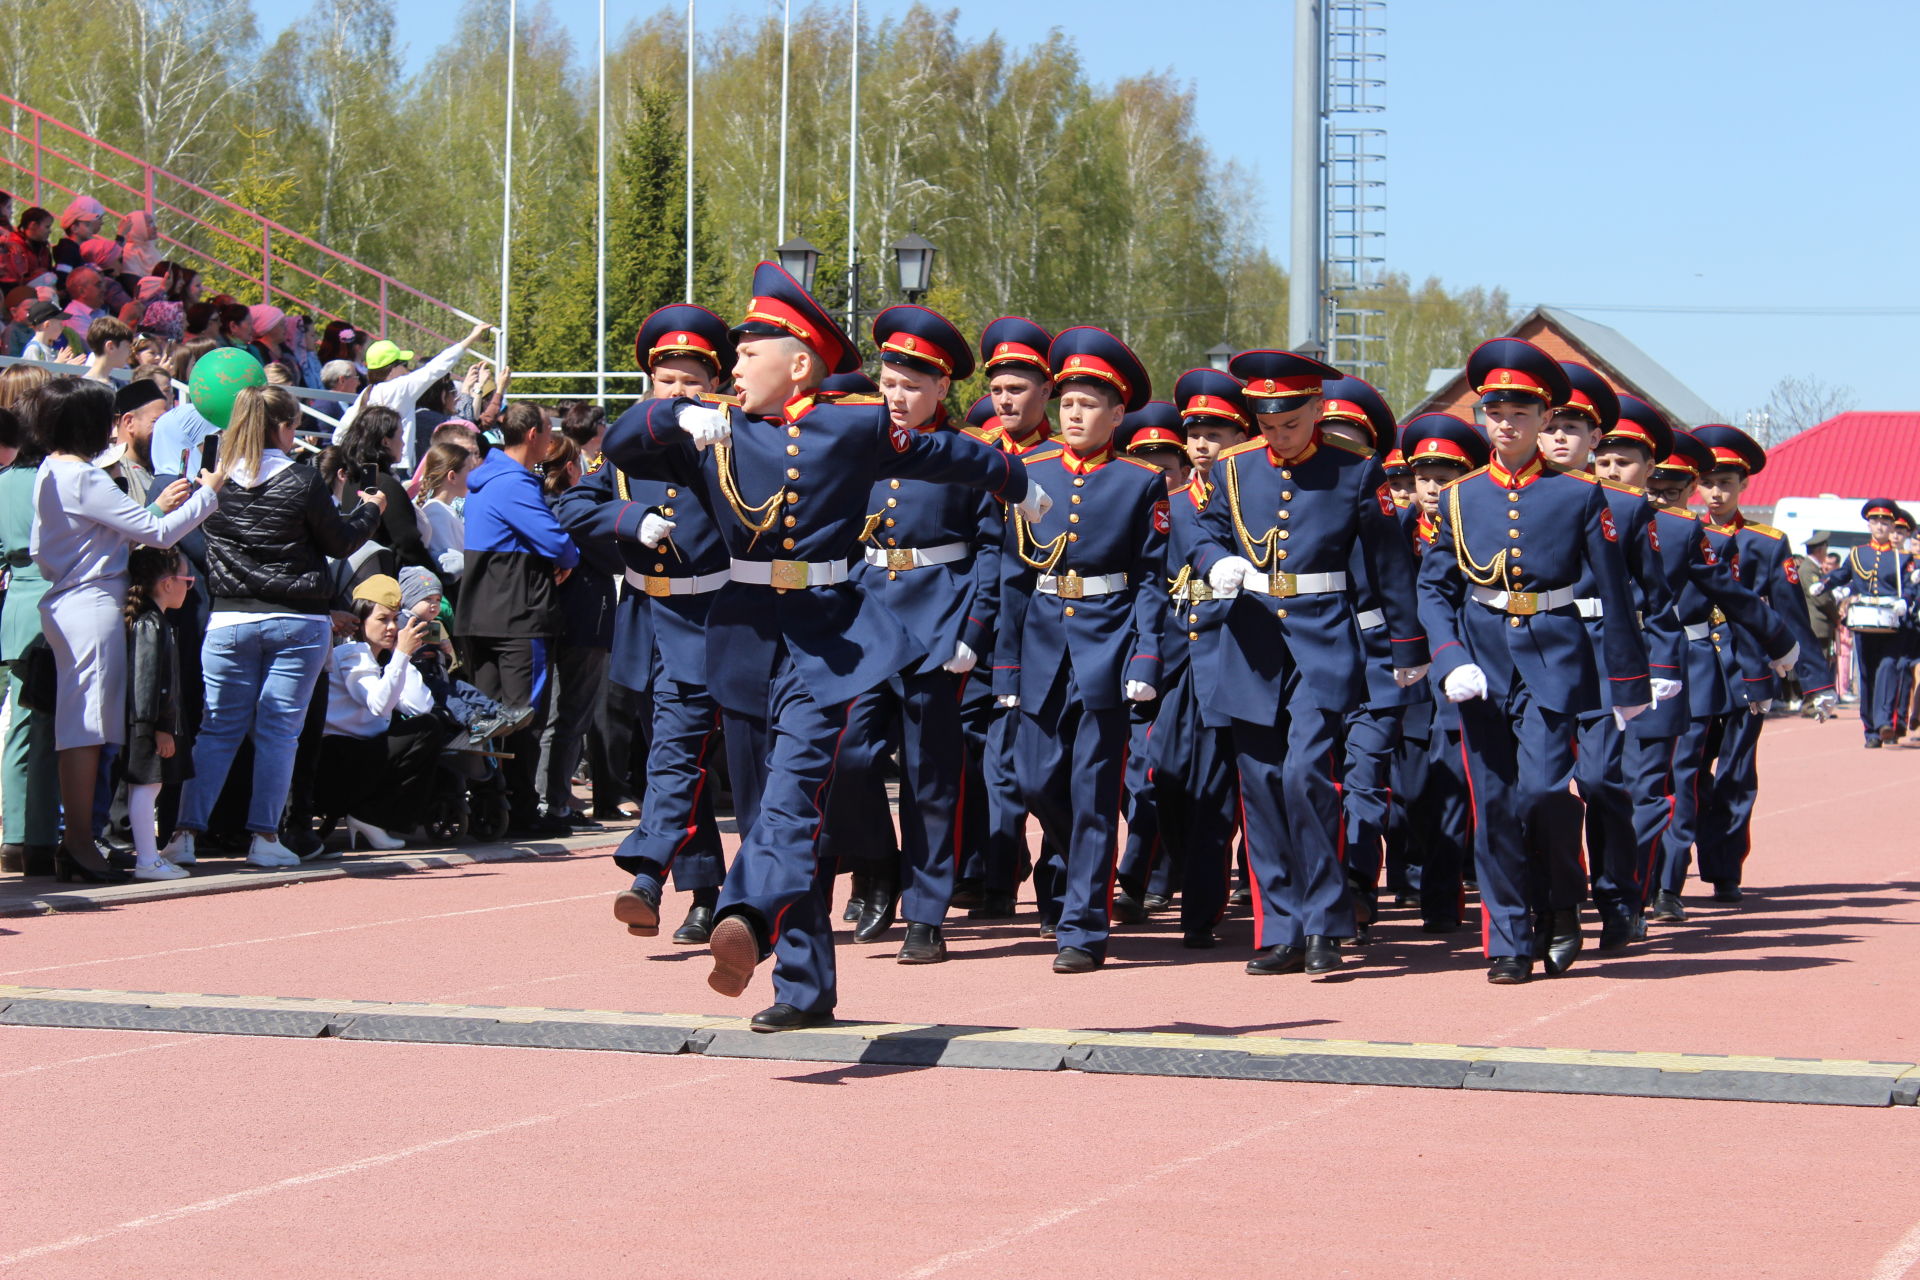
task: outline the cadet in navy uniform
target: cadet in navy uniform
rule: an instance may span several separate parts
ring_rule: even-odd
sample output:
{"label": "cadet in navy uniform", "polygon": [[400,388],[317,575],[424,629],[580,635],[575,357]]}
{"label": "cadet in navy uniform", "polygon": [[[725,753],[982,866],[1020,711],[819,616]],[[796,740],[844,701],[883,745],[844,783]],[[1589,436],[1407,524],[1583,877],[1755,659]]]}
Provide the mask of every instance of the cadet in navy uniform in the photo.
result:
{"label": "cadet in navy uniform", "polygon": [[[835,854],[868,874],[856,941],[874,941],[891,925],[897,896],[908,924],[899,962],[936,963],[948,958],[942,928],[952,897],[961,853],[959,808],[968,770],[960,709],[969,677],[996,628],[1000,549],[1005,524],[1000,506],[990,495],[935,482],[895,477],[876,482],[870,500],[861,564],[854,566],[853,581],[901,621],[913,643],[909,662],[876,689],[859,697],[849,713],[841,756],[867,767],[840,770],[835,781],[829,833]],[[923,307],[902,304],[880,312],[871,330],[882,364],[880,390],[892,429],[923,434],[953,433],[943,403],[953,381],[973,374],[972,346],[946,319]],[[897,852],[884,785],[871,763],[888,742],[898,747],[901,778]]]}
{"label": "cadet in navy uniform", "polygon": [[[1635,835],[1633,799],[1627,787],[1624,742],[1627,728],[1613,716],[1607,681],[1601,681],[1602,707],[1580,715],[1574,777],[1586,806],[1587,869],[1605,950],[1626,944],[1640,918],[1640,881],[1646,860]],[[1682,693],[1685,641],[1672,614],[1670,589],[1659,560],[1653,510],[1640,488],[1612,479],[1611,471],[1597,475],[1629,573],[1635,609],[1647,645],[1650,686],[1656,706]],[[1651,456],[1665,452],[1671,437],[1665,422],[1635,399],[1633,412],[1623,417],[1623,400],[1598,372],[1583,364],[1562,361],[1570,390],[1569,403],[1555,409],[1540,437],[1541,454],[1552,465],[1563,470],[1590,471],[1595,446],[1606,438],[1624,442]],[[1585,618],[1604,677],[1604,621],[1597,616],[1598,600],[1588,591],[1575,605]],[[1536,938],[1536,947],[1553,945],[1553,938]]]}
{"label": "cadet in navy uniform", "polygon": [[[1556,471],[1541,458],[1537,439],[1553,408],[1567,402],[1571,391],[1564,371],[1546,353],[1519,339],[1497,339],[1477,347],[1468,364],[1468,379],[1480,394],[1495,457],[1446,492],[1433,547],[1422,558],[1419,585],[1420,615],[1434,642],[1435,674],[1444,695],[1460,707],[1477,820],[1477,868],[1491,983],[1521,983],[1531,979],[1537,929],[1556,941],[1546,958],[1548,973],[1562,972],[1579,947],[1578,905],[1585,890],[1578,859],[1582,820],[1581,802],[1566,790],[1577,717],[1602,707],[1597,655],[1605,670],[1616,716],[1631,720],[1651,703],[1646,656],[1615,518],[1595,480],[1580,473]],[[1575,602],[1598,598],[1604,624],[1598,656]]]}
{"label": "cadet in navy uniform", "polygon": [[1203,540],[1193,564],[1217,596],[1233,597],[1219,651],[1213,707],[1232,718],[1251,880],[1257,886],[1254,973],[1330,973],[1340,967],[1338,940],[1355,936],[1354,904],[1341,866],[1337,752],[1343,716],[1369,695],[1359,617],[1361,598],[1376,600],[1385,617],[1393,679],[1403,687],[1419,682],[1428,662],[1426,639],[1413,609],[1413,561],[1399,532],[1390,488],[1372,450],[1321,430],[1322,381],[1341,377],[1332,367],[1287,351],[1242,352],[1230,362],[1263,437],[1227,451],[1213,469],[1216,492],[1200,518]]}
{"label": "cadet in navy uniform", "polygon": [[[979,786],[969,789],[981,799],[978,810],[968,804],[966,888],[969,919],[1003,919],[1015,916],[1017,888],[1031,871],[1032,861],[1026,834],[1028,811],[1018,776],[1014,746],[1020,713],[997,705],[991,676],[969,683],[966,712],[971,760],[977,761]],[[994,320],[982,332],[978,361],[988,380],[988,394],[981,399],[990,411],[985,421],[973,424],[999,448],[1018,457],[1049,446],[1053,429],[1046,412],[1056,390],[1046,359],[1053,335],[1028,319],[1010,316]],[[999,605],[1002,631],[1011,628],[1013,615],[1025,607],[1025,596],[1005,580]],[[993,654],[981,654],[989,672],[997,660]],[[1005,647],[996,637],[995,652]]]}
{"label": "cadet in navy uniform", "polygon": [[[1474,823],[1458,707],[1444,698],[1434,699],[1430,681],[1414,686],[1428,696],[1408,709],[1402,728],[1407,743],[1397,787],[1407,819],[1407,879],[1421,912],[1423,933],[1442,934],[1457,931],[1463,922],[1465,876],[1472,856]],[[1447,414],[1427,412],[1402,425],[1400,452],[1415,478],[1414,502],[1401,513],[1400,525],[1417,563],[1434,547],[1442,495],[1448,487],[1486,464],[1491,450],[1479,428]]]}
{"label": "cadet in navy uniform", "polygon": [[[1766,450],[1743,431],[1725,424],[1705,424],[1691,434],[1713,453],[1713,465],[1698,482],[1712,528],[1730,538],[1739,581],[1768,601],[1800,649],[1795,672],[1804,695],[1823,708],[1833,703],[1831,673],[1813,636],[1797,566],[1781,530],[1747,521],[1739,510],[1739,497],[1751,476],[1765,467]],[[1767,712],[1780,688],[1780,678],[1763,667],[1746,675],[1735,699],[1755,711],[1717,718],[1709,734],[1705,756],[1714,762],[1712,784],[1703,791],[1696,844],[1700,876],[1714,886],[1713,899],[1725,903],[1740,902],[1744,863],[1751,847],[1750,822],[1757,793],[1757,745]]]}
{"label": "cadet in navy uniform", "polygon": [[994,689],[1003,703],[1021,710],[1016,749],[1023,793],[1054,850],[1036,870],[1035,887],[1043,923],[1056,937],[1055,973],[1083,973],[1105,963],[1128,724],[1126,704],[1156,697],[1168,600],[1162,576],[1170,506],[1160,471],[1115,453],[1112,440],[1126,412],[1144,407],[1151,395],[1147,373],[1124,342],[1097,327],[1079,327],[1058,334],[1049,350],[1049,369],[1059,391],[1062,446],[1022,457],[1029,480],[1063,496],[1041,520],[1016,510],[1010,522],[1003,562],[1005,592],[1025,596],[1025,608],[1005,613],[996,651]]}
{"label": "cadet in navy uniform", "polygon": [[753,1018],[754,1029],[770,1031],[826,1022],[836,1002],[832,935],[817,845],[837,748],[851,702],[912,661],[915,644],[891,612],[847,581],[874,482],[892,477],[945,481],[991,492],[1041,518],[1050,501],[1008,457],[958,432],[919,433],[892,424],[880,404],[818,403],[813,393],[824,375],[854,370],[859,353],[823,308],[775,263],[760,263],[746,320],[732,331],[738,352],[734,373],[738,402],[687,398],[651,401],[630,410],[607,432],[606,453],[617,466],[693,489],[727,541],[730,581],[718,591],[708,614],[710,681],[723,712],[730,773],[744,834],[717,904],[709,985],[726,996],[744,993],[759,962],[774,953],[776,1004]]}
{"label": "cadet in navy uniform", "polygon": [[1785,627],[1762,600],[1737,582],[1724,538],[1709,533],[1687,505],[1700,469],[1712,467],[1712,454],[1684,431],[1674,431],[1652,405],[1622,394],[1621,430],[1609,435],[1595,452],[1596,473],[1619,483],[1645,486],[1656,513],[1650,540],[1670,589],[1672,623],[1681,633],[1683,692],[1632,721],[1625,742],[1625,776],[1632,803],[1638,862],[1625,889],[1627,910],[1647,913],[1623,926],[1603,920],[1602,949],[1612,949],[1644,933],[1644,919],[1683,920],[1678,891],[1685,877],[1697,823],[1698,783],[1702,748],[1711,719],[1737,710],[1730,688],[1742,682],[1743,664],[1756,644],[1778,674],[1791,671],[1797,656]]}
{"label": "cadet in navy uniform", "polygon": [[[1386,617],[1377,600],[1363,584],[1356,596],[1361,637],[1366,650],[1366,698],[1345,715],[1341,776],[1342,848],[1347,877],[1355,898],[1355,944],[1370,942],[1394,801],[1393,771],[1407,709],[1427,697],[1423,682],[1401,685],[1393,679],[1393,657],[1386,633]],[[1346,376],[1324,384],[1319,426],[1323,433],[1342,436],[1374,453],[1384,461],[1397,442],[1396,416],[1377,390],[1362,379]],[[1353,571],[1357,585],[1369,581],[1359,564]],[[1389,495],[1398,511],[1401,502],[1388,476]],[[1365,554],[1362,545],[1355,544],[1355,557]]]}
{"label": "cadet in navy uniform", "polygon": [[[1114,924],[1143,923],[1151,911],[1168,906],[1180,872],[1178,856],[1169,857],[1159,829],[1158,808],[1151,786],[1151,746],[1157,720],[1185,679],[1188,657],[1184,628],[1169,626],[1165,632],[1157,699],[1129,704],[1130,729],[1124,782],[1127,837],[1116,866],[1116,887],[1110,907]],[[1115,443],[1126,456],[1151,465],[1162,471],[1171,509],[1188,484],[1188,462],[1180,414],[1171,402],[1154,400],[1138,412],[1126,414]]]}
{"label": "cadet in navy uniform", "polygon": [[[1870,539],[1843,554],[1839,567],[1811,586],[1815,595],[1830,591],[1842,602],[1861,601],[1866,607],[1848,612],[1847,619],[1854,636],[1860,693],[1859,706],[1867,747],[1877,748],[1898,739],[1904,713],[1905,669],[1911,661],[1904,625],[1911,602],[1910,562],[1895,539],[1895,523],[1900,509],[1891,499],[1870,499],[1862,508]],[[1869,609],[1886,616],[1868,619]]]}
{"label": "cadet in navy uniform", "polygon": [[[725,868],[713,801],[719,711],[708,691],[706,617],[715,592],[727,581],[727,555],[719,531],[684,485],[629,476],[617,466],[604,465],[561,498],[561,508],[594,507],[594,530],[613,539],[625,563],[625,583],[617,612],[610,675],[622,687],[651,691],[646,766],[650,790],[639,822],[614,853],[615,863],[636,878],[614,901],[614,916],[640,937],[657,935],[662,884],[670,870],[676,889],[693,893],[693,906],[672,941],[683,946],[706,943]],[[733,360],[733,347],[724,321],[703,307],[677,303],[648,315],[636,335],[636,361],[650,374],[654,399],[712,393]]]}

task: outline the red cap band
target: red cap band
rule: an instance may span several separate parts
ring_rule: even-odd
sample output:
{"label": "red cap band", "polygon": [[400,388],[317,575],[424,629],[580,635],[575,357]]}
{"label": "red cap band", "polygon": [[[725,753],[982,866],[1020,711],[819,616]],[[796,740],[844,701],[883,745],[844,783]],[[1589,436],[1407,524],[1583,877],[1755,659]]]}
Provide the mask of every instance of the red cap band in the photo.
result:
{"label": "red cap band", "polygon": [[995,345],[993,352],[985,362],[985,367],[990,370],[997,365],[1005,363],[1017,363],[1030,364],[1044,370],[1049,366],[1046,355],[1020,343],[1012,342],[1002,342]]}
{"label": "red cap band", "polygon": [[717,365],[719,356],[712,343],[700,335],[689,331],[678,330],[665,333],[649,351],[649,364],[659,356],[680,353],[689,353],[705,357]]}
{"label": "red cap band", "polygon": [[949,376],[953,370],[952,357],[941,348],[924,338],[910,333],[897,332],[890,335],[880,343],[881,350],[908,356],[933,365]]}
{"label": "red cap band", "polygon": [[1316,394],[1322,390],[1323,378],[1318,374],[1307,374],[1278,378],[1259,378],[1249,381],[1244,388],[1248,395],[1263,398],[1286,398]]}
{"label": "red cap band", "polygon": [[1214,395],[1200,394],[1191,397],[1182,411],[1183,417],[1200,416],[1216,417],[1235,423],[1243,428],[1249,425],[1247,416],[1231,402]]}
{"label": "red cap band", "polygon": [[1722,466],[1736,468],[1746,472],[1748,465],[1746,460],[1737,450],[1721,447],[1713,447],[1712,452],[1716,463]]}
{"label": "red cap band", "polygon": [[1450,439],[1443,437],[1432,437],[1421,440],[1407,461],[1414,464],[1425,461],[1438,460],[1472,466],[1472,461],[1462,446]]}
{"label": "red cap band", "polygon": [[1546,387],[1537,379],[1523,371],[1505,368],[1497,368],[1488,372],[1487,380],[1476,389],[1482,394],[1495,391],[1521,391],[1536,395],[1550,403],[1553,397]]}
{"label": "red cap band", "polygon": [[1157,426],[1140,428],[1128,442],[1127,449],[1129,453],[1140,449],[1165,446],[1184,449],[1186,442],[1184,436],[1168,428]]}
{"label": "red cap band", "polygon": [[1065,364],[1056,376],[1061,379],[1076,377],[1095,377],[1108,382],[1119,390],[1123,401],[1130,400],[1132,395],[1130,385],[1123,376],[1107,362],[1096,355],[1086,354],[1075,354],[1067,357]]}

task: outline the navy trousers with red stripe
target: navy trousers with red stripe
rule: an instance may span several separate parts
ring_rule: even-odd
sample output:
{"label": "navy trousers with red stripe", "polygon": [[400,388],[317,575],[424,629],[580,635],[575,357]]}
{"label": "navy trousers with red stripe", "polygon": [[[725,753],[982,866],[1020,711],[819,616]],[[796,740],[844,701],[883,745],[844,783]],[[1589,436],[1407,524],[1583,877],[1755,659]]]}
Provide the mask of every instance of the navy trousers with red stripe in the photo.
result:
{"label": "navy trousers with red stripe", "polygon": [[831,1012],[837,1000],[833,931],[828,907],[834,866],[820,851],[825,804],[847,720],[848,705],[818,703],[789,657],[781,653],[771,680],[764,715],[723,710],[727,753],[742,841],[718,898],[716,920],[739,913],[754,923],[765,949],[775,957],[773,980],[776,1001],[810,1012]]}
{"label": "navy trousers with red stripe", "polygon": [[1249,872],[1256,899],[1255,946],[1302,945],[1308,935],[1350,939],[1355,933],[1355,913],[1342,862],[1342,809],[1336,782],[1341,713],[1316,707],[1299,695],[1302,676],[1295,672],[1282,692],[1278,722],[1270,725],[1235,719],[1230,732],[1238,766]]}
{"label": "navy trousers with red stripe", "polygon": [[1576,726],[1574,716],[1539,706],[1520,685],[1503,697],[1471,699],[1458,704],[1476,817],[1476,870],[1483,915],[1483,945],[1488,958],[1532,955],[1535,912],[1576,907],[1586,890],[1579,857],[1584,806],[1566,787],[1572,774]]}
{"label": "navy trousers with red stripe", "polygon": [[1040,825],[1048,850],[1033,878],[1041,917],[1055,924],[1057,948],[1078,948],[1102,960],[1106,955],[1129,722],[1126,707],[1088,709],[1075,683],[1070,661],[1062,662],[1046,697],[1037,708],[1022,705],[1016,747],[1021,785],[1028,807]]}
{"label": "navy trousers with red stripe", "polygon": [[636,875],[636,887],[648,886],[657,897],[669,870],[676,888],[682,892],[719,887],[725,871],[720,835],[713,808],[715,754],[719,744],[719,712],[706,688],[679,684],[666,677],[656,653],[652,719],[646,762],[649,789],[639,822],[614,853],[615,864]]}
{"label": "navy trousers with red stripe", "polygon": [[[830,809],[831,850],[845,868],[895,881],[901,888],[901,916],[908,922],[939,926],[944,922],[954,891],[962,850],[960,829],[970,768],[962,719],[963,700],[970,677],[937,670],[932,673],[899,675],[855,701],[849,712],[842,756]],[[901,770],[898,841],[896,845],[882,781],[875,766],[890,746],[896,748]]]}

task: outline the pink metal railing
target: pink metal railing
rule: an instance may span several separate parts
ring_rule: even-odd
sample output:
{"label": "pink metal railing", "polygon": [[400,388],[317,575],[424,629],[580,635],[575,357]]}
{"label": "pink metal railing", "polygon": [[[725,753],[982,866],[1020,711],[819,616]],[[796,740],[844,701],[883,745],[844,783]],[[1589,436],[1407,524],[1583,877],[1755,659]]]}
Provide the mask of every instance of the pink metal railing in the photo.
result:
{"label": "pink metal railing", "polygon": [[[48,204],[47,191],[94,197],[116,215],[139,209],[168,215],[170,225],[185,224],[188,240],[157,230],[157,241],[178,248],[230,275],[256,282],[263,301],[281,300],[310,313],[318,324],[335,318],[373,329],[383,338],[400,325],[443,347],[457,340],[436,326],[462,330],[450,318],[478,325],[480,318],[400,281],[6,95],[0,98],[0,131],[0,174],[12,169],[33,182],[31,202],[58,210],[64,199]],[[187,204],[204,211],[218,206],[237,214],[257,230],[258,242],[215,224]],[[120,177],[61,149],[61,145],[103,153],[125,164]],[[212,250],[233,256],[227,241],[260,258],[259,271],[234,266]],[[299,247],[324,264],[325,276],[283,255],[275,245]],[[49,164],[65,166],[60,176],[86,184],[86,190],[55,180]],[[276,272],[297,286],[315,295],[312,299],[275,281]],[[356,307],[372,312],[374,322],[345,313]],[[16,192],[16,210],[29,202]],[[335,270],[346,273],[344,279],[330,278]]]}

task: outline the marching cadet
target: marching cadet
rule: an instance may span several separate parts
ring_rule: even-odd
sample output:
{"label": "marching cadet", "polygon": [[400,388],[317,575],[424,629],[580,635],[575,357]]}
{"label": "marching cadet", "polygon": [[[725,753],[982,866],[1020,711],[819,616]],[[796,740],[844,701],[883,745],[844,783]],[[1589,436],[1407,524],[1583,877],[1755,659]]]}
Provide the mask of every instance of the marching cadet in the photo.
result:
{"label": "marching cadet", "polygon": [[[1614,516],[1593,478],[1548,467],[1537,443],[1554,407],[1567,403],[1571,392],[1564,369],[1532,344],[1511,338],[1485,342],[1469,357],[1468,376],[1488,420],[1493,459],[1446,491],[1433,547],[1422,557],[1419,584],[1420,616],[1431,635],[1441,692],[1460,709],[1477,822],[1477,867],[1491,983],[1524,983],[1531,978],[1537,930],[1548,932],[1547,973],[1563,972],[1579,949],[1581,805],[1565,788],[1578,716],[1601,708],[1599,656],[1618,718],[1631,720],[1651,704],[1646,654]],[[1597,656],[1575,602],[1588,595],[1599,600],[1604,627]]]}
{"label": "marching cadet", "polygon": [[[969,767],[961,723],[962,699],[979,654],[988,650],[995,628],[1004,519],[998,503],[988,494],[930,481],[895,476],[875,482],[855,584],[900,619],[913,643],[909,663],[855,702],[848,715],[830,812],[833,854],[869,874],[856,941],[873,942],[892,924],[897,899],[908,925],[897,960],[912,964],[938,963],[948,957],[942,929],[953,893],[960,855],[961,794]],[[880,312],[871,328],[882,366],[879,387],[892,429],[922,434],[953,433],[943,404],[954,380],[971,376],[975,361],[970,344],[947,319],[924,307],[900,304]],[[898,750],[900,837],[896,849],[884,783],[871,765],[888,743]]]}
{"label": "marching cadet", "polygon": [[[1579,717],[1574,779],[1586,806],[1587,869],[1605,950],[1626,944],[1640,918],[1645,856],[1635,837],[1634,804],[1625,776],[1625,725],[1613,716],[1608,680],[1601,680],[1602,707]],[[1658,556],[1653,510],[1639,487],[1614,480],[1611,469],[1597,476],[1628,571],[1636,612],[1647,644],[1650,684],[1656,706],[1681,693],[1685,643],[1671,609],[1671,593]],[[1539,440],[1544,460],[1562,470],[1590,471],[1596,446],[1607,438],[1652,457],[1664,453],[1672,437],[1667,425],[1652,412],[1623,417],[1623,400],[1598,372],[1583,364],[1560,361],[1571,391],[1568,404],[1555,408]],[[1604,677],[1603,619],[1597,616],[1598,601],[1588,592],[1575,605],[1584,618]]]}
{"label": "marching cadet", "polygon": [[[727,579],[727,554],[718,529],[683,485],[631,476],[617,466],[603,465],[560,499],[562,520],[574,505],[595,507],[596,529],[613,538],[626,564],[624,588],[618,608],[609,678],[623,687],[650,692],[646,773],[651,782],[640,820],[615,852],[615,864],[635,877],[631,887],[614,898],[614,916],[638,937],[657,935],[662,886],[670,870],[676,889],[693,893],[693,906],[672,941],[683,946],[706,943],[725,870],[719,829],[714,815],[712,775],[719,712],[708,690],[706,616],[715,593]],[[725,321],[703,307],[677,303],[648,315],[636,335],[636,362],[651,375],[651,396],[662,399],[712,394],[732,362],[733,346]]]}
{"label": "marching cadet", "polygon": [[[1429,682],[1413,686],[1429,694],[1425,700],[1410,706],[1402,726],[1407,746],[1397,787],[1406,814],[1408,887],[1417,895],[1424,933],[1453,933],[1462,927],[1465,877],[1471,860],[1474,813],[1470,801],[1459,709],[1451,700],[1433,698]],[[1486,465],[1491,450],[1479,428],[1445,413],[1426,413],[1402,425],[1399,450],[1415,479],[1414,503],[1402,513],[1401,525],[1417,564],[1435,545],[1442,494],[1460,479]]]}
{"label": "marching cadet", "polygon": [[[1151,784],[1151,744],[1156,721],[1184,681],[1189,657],[1183,629],[1169,625],[1165,631],[1157,699],[1128,704],[1130,729],[1123,783],[1126,797],[1123,808],[1128,835],[1116,865],[1116,888],[1109,908],[1114,924],[1139,923],[1171,902],[1171,889],[1178,881],[1179,863],[1162,842]],[[1171,402],[1155,400],[1137,412],[1126,415],[1115,441],[1126,456],[1161,470],[1171,506],[1184,495],[1190,472],[1180,414]]]}
{"label": "marching cadet", "polygon": [[743,835],[718,901],[710,942],[710,987],[727,996],[743,994],[760,962],[775,953],[775,1005],[754,1016],[751,1026],[765,1032],[829,1021],[837,998],[831,927],[818,852],[823,806],[850,703],[914,660],[914,641],[890,611],[847,581],[875,482],[891,478],[937,480],[992,492],[1039,520],[1051,502],[1008,457],[957,431],[917,432],[892,422],[882,405],[821,403],[814,393],[825,375],[855,370],[859,353],[828,313],[777,264],[763,261],[754,271],[754,300],[734,331],[736,402],[690,397],[649,401],[627,412],[607,433],[606,454],[622,469],[687,487],[718,525],[729,551],[729,581],[716,594],[707,619],[711,647],[726,659],[709,667],[713,694],[722,709],[730,768]]}
{"label": "marching cadet", "polygon": [[1738,711],[1731,689],[1743,684],[1749,647],[1758,644],[1777,675],[1791,670],[1797,656],[1785,627],[1763,600],[1737,583],[1725,537],[1710,533],[1687,506],[1700,469],[1712,467],[1712,453],[1683,431],[1675,431],[1653,407],[1631,395],[1621,395],[1621,428],[1602,441],[1595,457],[1596,473],[1619,484],[1644,486],[1657,509],[1650,539],[1672,600],[1672,622],[1682,635],[1682,695],[1658,704],[1630,724],[1624,746],[1625,777],[1633,805],[1634,837],[1640,861],[1624,891],[1627,910],[1646,913],[1625,925],[1603,918],[1602,950],[1613,949],[1643,935],[1645,919],[1676,922],[1684,918],[1678,892],[1684,881],[1697,824],[1698,782],[1702,749],[1711,719]]}
{"label": "marching cadet", "polygon": [[1403,510],[1410,508],[1415,502],[1416,486],[1413,469],[1406,458],[1402,449],[1396,445],[1386,454],[1382,465],[1393,493],[1395,505]]}
{"label": "marching cadet", "polygon": [[1055,973],[1087,973],[1105,962],[1130,702],[1150,701],[1163,677],[1161,645],[1169,602],[1162,576],[1170,506],[1159,470],[1115,453],[1112,440],[1127,411],[1139,411],[1152,395],[1146,371],[1123,341],[1096,327],[1077,327],[1057,335],[1049,349],[1049,370],[1059,392],[1060,445],[1023,456],[1028,481],[1063,496],[1045,518],[1017,509],[1010,520],[1003,562],[1005,589],[1025,596],[1024,608],[1006,612],[995,656],[995,693],[1022,713],[1016,747],[1024,796],[1053,849],[1035,872],[1042,927],[1056,937]]}
{"label": "marching cadet", "polygon": [[1862,508],[1870,539],[1842,556],[1840,566],[1810,588],[1816,596],[1830,590],[1846,607],[1846,624],[1854,636],[1860,687],[1859,705],[1867,748],[1878,748],[1899,739],[1904,712],[1905,670],[1911,660],[1904,624],[1911,607],[1910,561],[1896,539],[1897,504],[1888,498],[1870,499]]}
{"label": "marching cadet", "polygon": [[[1832,675],[1813,637],[1797,568],[1781,530],[1747,521],[1739,510],[1739,498],[1752,475],[1765,468],[1766,450],[1742,430],[1723,424],[1706,424],[1691,433],[1713,453],[1713,464],[1698,481],[1711,527],[1730,538],[1738,580],[1768,601],[1799,648],[1795,669],[1804,695],[1823,708],[1832,703]],[[1696,845],[1700,877],[1714,886],[1713,900],[1724,903],[1740,902],[1743,866],[1751,846],[1750,822],[1757,791],[1757,743],[1781,679],[1762,669],[1745,678],[1738,699],[1755,712],[1718,718],[1705,746],[1705,757],[1713,762],[1713,780],[1701,803]]]}
{"label": "marching cadet", "polygon": [[[1033,854],[1027,850],[1027,801],[1021,792],[1014,743],[1021,714],[998,705],[993,694],[993,679],[978,679],[968,686],[968,738],[979,767],[979,784],[971,792],[980,796],[983,821],[971,821],[967,878],[979,882],[979,901],[968,910],[968,919],[1013,919],[1015,894],[1033,867]],[[1052,438],[1052,422],[1046,418],[1046,406],[1054,397],[1054,377],[1046,365],[1046,351],[1055,337],[1033,321],[1010,315],[991,322],[979,337],[979,367],[987,376],[987,394],[982,397],[995,416],[980,428],[1001,449],[1019,458],[1045,447]],[[1007,632],[1026,601],[1017,585],[1002,576],[1000,595],[1000,629]],[[983,662],[996,663],[995,655],[981,654]]]}
{"label": "marching cadet", "polygon": [[1227,370],[1242,380],[1261,438],[1225,451],[1210,476],[1218,490],[1200,517],[1202,541],[1193,562],[1216,596],[1234,597],[1219,650],[1213,706],[1231,717],[1256,905],[1255,955],[1247,972],[1328,974],[1340,967],[1338,942],[1355,936],[1355,913],[1339,857],[1341,817],[1337,777],[1341,717],[1368,696],[1358,603],[1365,594],[1384,611],[1393,679],[1406,687],[1426,674],[1427,645],[1412,606],[1412,561],[1398,530],[1390,488],[1372,450],[1321,429],[1322,382],[1342,376],[1322,362],[1288,352],[1259,350],[1235,355]]}
{"label": "marching cadet", "polygon": [[[1341,798],[1343,817],[1342,849],[1347,878],[1355,897],[1355,945],[1370,942],[1385,854],[1386,837],[1394,805],[1393,768],[1402,740],[1402,728],[1407,708],[1427,698],[1424,683],[1401,686],[1393,679],[1393,662],[1380,603],[1363,585],[1356,596],[1361,637],[1366,650],[1365,672],[1367,691],[1364,702],[1346,712],[1342,747]],[[1320,428],[1325,434],[1342,436],[1384,459],[1394,450],[1397,434],[1395,415],[1378,391],[1362,379],[1346,376],[1324,384]],[[1369,581],[1363,566],[1355,565],[1354,580],[1359,585]],[[1389,479],[1389,493],[1398,511],[1400,504]],[[1355,544],[1355,556],[1363,555],[1361,544]]]}

